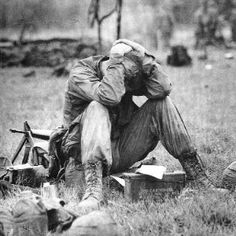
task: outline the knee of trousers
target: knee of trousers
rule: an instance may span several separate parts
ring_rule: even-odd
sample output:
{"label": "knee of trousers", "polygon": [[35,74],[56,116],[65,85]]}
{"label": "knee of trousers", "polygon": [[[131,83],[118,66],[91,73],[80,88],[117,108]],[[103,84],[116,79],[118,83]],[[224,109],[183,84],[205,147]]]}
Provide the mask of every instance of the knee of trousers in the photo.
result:
{"label": "knee of trousers", "polygon": [[[163,112],[167,110],[169,110],[176,109],[173,103],[172,102],[171,98],[168,96],[164,97],[166,98],[160,99],[150,99],[146,102],[147,104],[147,112],[153,111],[155,113],[151,113],[156,115],[159,114],[159,116]],[[158,113],[155,112],[159,111],[158,112]]]}
{"label": "knee of trousers", "polygon": [[171,98],[169,96],[165,96],[167,97],[160,99],[156,99],[152,100],[153,104],[155,104],[155,106],[161,106],[159,105],[164,106],[162,105],[170,106],[168,105],[172,106],[173,104]]}
{"label": "knee of trousers", "polygon": [[91,117],[95,120],[99,119],[99,117],[109,117],[109,113],[107,108],[103,105],[100,103],[96,101],[91,101],[85,111],[83,117],[86,118],[86,119]]}
{"label": "knee of trousers", "polygon": [[83,115],[81,123],[82,127],[81,132],[81,145],[82,163],[85,163],[89,161],[100,161],[104,162],[108,166],[110,166],[112,161],[111,154],[111,139],[110,135],[111,131],[111,124],[108,109],[103,105],[96,101],[92,101],[88,106],[85,111]]}

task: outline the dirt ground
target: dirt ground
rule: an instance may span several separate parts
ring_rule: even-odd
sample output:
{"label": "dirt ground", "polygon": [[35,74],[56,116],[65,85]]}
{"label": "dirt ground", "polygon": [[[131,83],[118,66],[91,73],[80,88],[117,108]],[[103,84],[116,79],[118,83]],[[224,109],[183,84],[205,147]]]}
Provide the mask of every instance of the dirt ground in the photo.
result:
{"label": "dirt ground", "polygon": [[[236,159],[236,91],[236,82],[235,78],[236,70],[236,51],[231,51],[235,58],[231,60],[225,59],[223,50],[210,49],[209,61],[198,61],[195,51],[190,52],[193,57],[193,65],[189,67],[177,68],[164,66],[173,84],[173,90],[170,96],[178,107],[182,115],[191,136],[207,168],[208,173],[215,183],[220,183],[222,172],[227,165]],[[236,235],[236,209],[234,194],[210,191],[195,191],[191,192],[184,190],[178,197],[155,202],[148,198],[136,203],[130,203],[125,200],[122,194],[113,190],[105,189],[105,195],[109,202],[104,208],[110,212],[123,230],[124,235]],[[66,78],[50,77],[51,70],[47,68],[5,68],[0,70],[0,151],[1,156],[11,157],[21,137],[20,135],[10,133],[9,128],[17,128],[21,129],[26,119],[33,128],[52,129],[62,124],[63,96]],[[181,168],[177,160],[172,157],[158,144],[157,148],[148,156],[156,156],[159,164],[167,166],[167,170],[176,170]],[[76,204],[80,200],[73,189],[67,189],[67,191],[61,191],[61,195],[68,203],[66,207],[76,210]],[[9,207],[18,199],[14,196],[6,200],[0,199],[0,206]],[[36,74],[28,78],[22,75],[34,70]],[[137,97],[136,101],[140,104],[145,100]],[[164,58],[164,54],[159,56]],[[62,190],[66,187],[61,186]]]}

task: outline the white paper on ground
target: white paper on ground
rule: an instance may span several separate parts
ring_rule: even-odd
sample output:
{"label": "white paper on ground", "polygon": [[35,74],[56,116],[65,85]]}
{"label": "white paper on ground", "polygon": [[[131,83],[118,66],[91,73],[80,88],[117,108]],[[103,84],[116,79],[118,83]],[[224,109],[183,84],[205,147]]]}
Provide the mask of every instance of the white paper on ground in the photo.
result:
{"label": "white paper on ground", "polygon": [[125,185],[125,180],[119,177],[113,175],[109,176],[111,177],[117,181],[118,183],[124,187]]}
{"label": "white paper on ground", "polygon": [[144,174],[147,175],[152,176],[158,179],[162,179],[163,177],[163,175],[166,171],[166,167],[162,166],[150,165],[142,165],[138,170],[137,168],[136,173]]}

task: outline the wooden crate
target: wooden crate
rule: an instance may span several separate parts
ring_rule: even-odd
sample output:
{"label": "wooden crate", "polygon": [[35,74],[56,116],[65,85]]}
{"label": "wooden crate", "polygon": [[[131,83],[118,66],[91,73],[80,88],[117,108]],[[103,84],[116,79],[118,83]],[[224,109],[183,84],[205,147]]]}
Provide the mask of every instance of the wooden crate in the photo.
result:
{"label": "wooden crate", "polygon": [[143,198],[146,195],[154,194],[154,195],[158,196],[165,194],[174,194],[178,193],[184,188],[186,181],[186,177],[185,172],[181,172],[180,171],[176,172],[173,172],[165,173],[162,180],[157,179],[153,177],[147,175],[132,173],[124,173],[123,176],[125,183],[124,194],[126,199],[133,201],[136,201]]}

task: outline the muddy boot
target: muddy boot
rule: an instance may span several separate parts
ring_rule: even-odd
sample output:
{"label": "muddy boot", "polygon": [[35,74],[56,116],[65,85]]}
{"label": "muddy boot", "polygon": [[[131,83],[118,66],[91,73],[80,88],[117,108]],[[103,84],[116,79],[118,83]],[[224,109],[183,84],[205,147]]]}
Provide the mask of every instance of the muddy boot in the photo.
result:
{"label": "muddy boot", "polygon": [[208,178],[204,170],[203,165],[200,158],[197,153],[188,153],[190,154],[186,154],[180,157],[179,160],[183,168],[186,173],[187,177],[187,181],[191,181],[191,183],[192,187],[207,188],[215,188],[211,181]]}
{"label": "muddy boot", "polygon": [[96,161],[98,162],[89,162],[84,165],[84,169],[86,186],[86,190],[81,202],[80,202],[78,206],[80,210],[89,211],[94,210],[98,210],[103,200],[102,185],[102,176],[103,170],[101,161]]}

